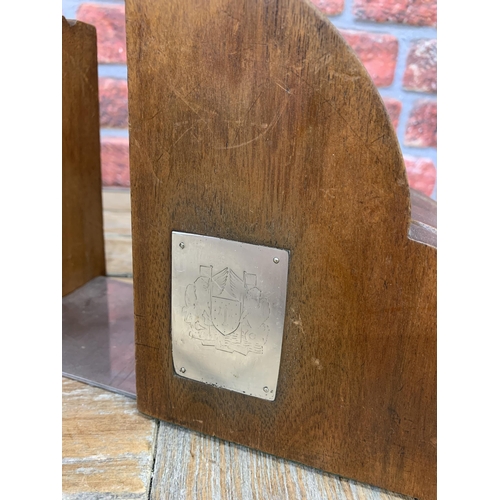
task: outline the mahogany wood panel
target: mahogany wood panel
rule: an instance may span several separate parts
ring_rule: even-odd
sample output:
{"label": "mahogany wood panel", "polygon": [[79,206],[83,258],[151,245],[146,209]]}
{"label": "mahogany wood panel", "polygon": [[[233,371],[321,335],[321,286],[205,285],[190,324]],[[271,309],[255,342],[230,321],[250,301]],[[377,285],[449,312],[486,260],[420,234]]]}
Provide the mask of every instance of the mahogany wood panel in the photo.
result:
{"label": "mahogany wood panel", "polygon": [[[408,233],[412,225],[409,190],[401,150],[380,96],[361,63],[330,22],[305,0],[128,0],[126,5],[129,96],[133,255],[136,325],[137,406],[144,413],[209,434],[394,491],[429,500],[436,495],[436,246]],[[283,347],[276,400],[270,402],[177,377],[173,370],[170,328],[171,230],[190,232],[291,250]]]}
{"label": "mahogany wood panel", "polygon": [[62,21],[62,192],[62,296],[66,295],[95,277],[105,274],[105,264],[101,191],[99,117],[96,30],[92,25],[74,21],[67,21],[63,16]]}

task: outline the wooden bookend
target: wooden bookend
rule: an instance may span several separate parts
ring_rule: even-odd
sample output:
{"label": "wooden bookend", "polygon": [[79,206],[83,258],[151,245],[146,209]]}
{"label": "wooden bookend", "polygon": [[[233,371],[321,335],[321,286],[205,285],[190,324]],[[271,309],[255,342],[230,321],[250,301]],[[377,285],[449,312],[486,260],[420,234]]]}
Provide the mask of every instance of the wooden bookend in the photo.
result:
{"label": "wooden bookend", "polygon": [[67,21],[63,16],[62,21],[62,225],[63,232],[62,243],[62,296],[68,294],[97,276],[105,275],[105,265],[101,189],[99,114],[96,29],[92,26],[78,21]]}
{"label": "wooden bookend", "polygon": [[[130,125],[131,184],[136,334],[137,399],[139,411],[186,427],[380,487],[426,500],[436,496],[436,232],[426,220],[413,220],[405,167],[395,133],[379,94],[363,66],[335,28],[309,2],[298,0],[128,0],[126,4]],[[171,328],[172,230],[289,250],[286,312],[276,400],[269,401],[187,379],[174,373]],[[430,204],[416,196],[421,212]]]}

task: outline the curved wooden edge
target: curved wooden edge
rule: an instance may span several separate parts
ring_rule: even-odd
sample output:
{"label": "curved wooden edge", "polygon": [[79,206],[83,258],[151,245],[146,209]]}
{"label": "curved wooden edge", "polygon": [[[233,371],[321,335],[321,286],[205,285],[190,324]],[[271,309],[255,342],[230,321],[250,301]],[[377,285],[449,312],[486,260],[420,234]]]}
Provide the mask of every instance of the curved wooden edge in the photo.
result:
{"label": "curved wooden edge", "polygon": [[[407,206],[408,220],[408,238],[422,244],[437,248],[437,203],[429,197],[420,192],[409,187],[407,176],[405,171],[404,179],[409,193],[409,202]],[[308,2],[309,8],[314,11],[315,15],[331,26],[344,42],[346,50],[359,59],[356,53],[346,41],[336,26],[332,24],[328,18],[313,4]],[[372,83],[374,94],[378,95],[380,102],[383,102],[382,97],[363,64],[360,65],[368,78]],[[385,105],[382,105],[383,111],[386,116],[386,120],[390,123],[390,118]],[[400,149],[401,164],[404,164],[403,156]]]}
{"label": "curved wooden edge", "polygon": [[[310,9],[312,9],[318,17],[322,18],[344,42],[344,49],[359,61],[359,71],[364,73],[366,78],[371,84],[372,90],[374,95],[378,96],[380,107],[378,111],[384,115],[388,124],[393,122],[388,112],[382,96],[365,66],[355,51],[343,36],[339,28],[334,24],[330,20],[316,5],[309,1],[307,3]],[[413,208],[414,202],[413,197],[419,198],[420,196],[427,198],[431,201],[434,201],[419,192],[410,188],[409,184],[403,155],[396,132],[394,129],[393,134],[396,140],[396,143],[399,153],[401,171],[401,177],[395,182],[403,184],[407,192],[407,202],[405,208],[408,231],[408,238],[415,239],[409,235],[414,233],[412,229],[414,222],[414,217]]]}
{"label": "curved wooden edge", "polygon": [[[358,70],[365,75],[366,79],[370,82],[374,96],[378,96],[379,104],[379,108],[378,112],[384,115],[387,123],[393,123],[385,104],[383,98],[368,71],[356,52],[343,36],[339,28],[322,12],[310,1],[306,1],[308,7],[315,12],[316,16],[322,19],[336,34],[344,43],[344,49],[360,62]],[[391,128],[399,154],[400,176],[395,183],[402,185],[406,192],[407,201],[405,207],[405,217],[408,229],[408,235],[410,238],[413,222],[413,195],[427,197],[421,193],[410,188],[409,184],[403,154],[399,142],[396,131]]]}

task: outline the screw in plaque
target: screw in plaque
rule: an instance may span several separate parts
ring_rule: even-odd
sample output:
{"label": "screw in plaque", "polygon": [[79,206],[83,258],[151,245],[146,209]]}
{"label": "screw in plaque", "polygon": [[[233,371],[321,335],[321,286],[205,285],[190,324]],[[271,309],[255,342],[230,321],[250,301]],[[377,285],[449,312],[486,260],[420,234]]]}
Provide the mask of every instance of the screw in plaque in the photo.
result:
{"label": "screw in plaque", "polygon": [[280,260],[278,257],[274,257],[273,260],[274,263],[277,264],[281,261]]}
{"label": "screw in plaque", "polygon": [[269,391],[269,389],[266,385],[263,389],[264,392],[268,393]]}
{"label": "screw in plaque", "polygon": [[185,247],[185,245],[182,241],[180,244],[179,242],[179,247],[182,249],[186,248]]}
{"label": "screw in plaque", "polygon": [[181,367],[180,370],[181,373],[185,373],[186,371],[185,367]]}

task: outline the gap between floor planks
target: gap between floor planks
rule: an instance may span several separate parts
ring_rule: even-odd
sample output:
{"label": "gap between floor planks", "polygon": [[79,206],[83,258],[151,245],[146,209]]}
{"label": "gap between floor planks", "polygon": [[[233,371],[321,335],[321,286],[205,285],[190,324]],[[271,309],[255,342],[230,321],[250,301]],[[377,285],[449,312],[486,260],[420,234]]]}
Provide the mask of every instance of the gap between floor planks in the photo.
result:
{"label": "gap between floor planks", "polygon": [[130,499],[142,500],[185,499],[242,500],[263,499],[400,500],[406,498],[281,459],[253,450],[147,417],[137,412],[135,400],[75,381],[63,378],[63,500],[78,500],[103,499],[107,500]]}
{"label": "gap between floor planks", "polygon": [[[66,412],[73,415],[71,407],[81,398],[91,403],[87,409],[98,433],[102,425],[107,429],[105,433],[87,439],[89,430],[79,423],[76,444],[89,447],[103,445],[103,449],[87,449],[87,455],[75,460],[65,455],[63,462],[63,496],[65,500],[112,499],[145,499],[158,500],[167,498],[206,499],[285,499],[380,500],[392,500],[408,498],[293,463],[240,446],[196,433],[168,423],[153,420],[138,413],[133,400],[63,378],[63,382],[70,391],[63,394],[63,404]],[[107,274],[117,276],[132,276],[130,193],[128,189],[104,188],[103,193],[103,212],[106,252]],[[129,436],[130,449],[121,454],[131,460],[124,462],[121,455],[114,456],[116,443],[108,450],[107,439],[115,439],[121,432],[115,427],[125,415],[135,418],[132,428],[121,429]],[[134,448],[137,438],[142,444],[149,443],[148,451],[139,456],[134,455]],[[69,441],[76,439],[74,431],[64,433],[64,449],[68,451]],[[66,427],[72,427],[71,418],[63,417]]]}

